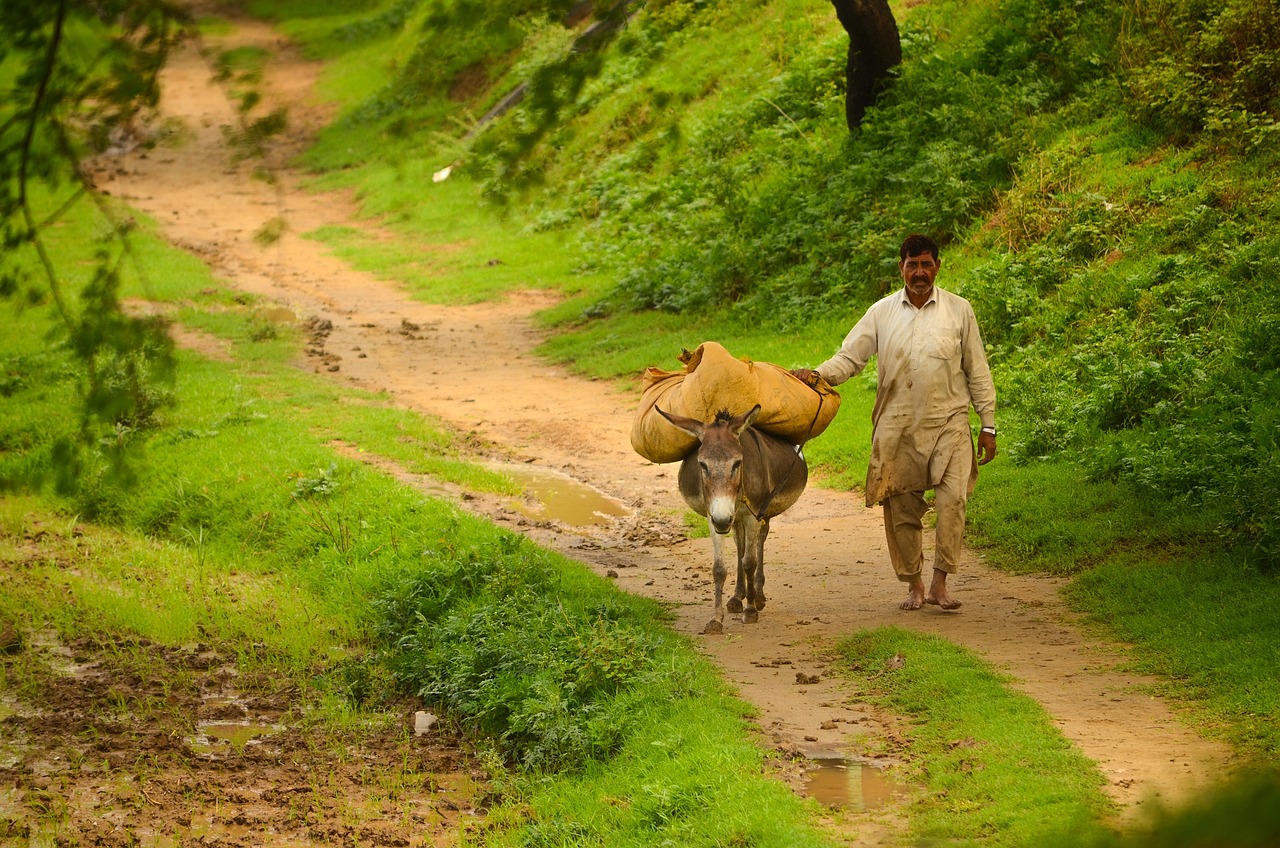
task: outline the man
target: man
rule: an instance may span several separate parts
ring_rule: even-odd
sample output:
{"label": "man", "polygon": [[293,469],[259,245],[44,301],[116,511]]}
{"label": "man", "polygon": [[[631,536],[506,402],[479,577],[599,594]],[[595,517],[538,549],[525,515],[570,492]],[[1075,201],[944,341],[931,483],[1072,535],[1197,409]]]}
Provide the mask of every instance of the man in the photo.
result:
{"label": "man", "polygon": [[[995,391],[973,309],[967,300],[934,286],[941,264],[936,243],[925,235],[911,235],[901,245],[899,268],[905,287],[875,303],[850,331],[836,354],[813,370],[799,369],[791,372],[808,383],[818,376],[835,386],[861,373],[872,355],[877,355],[878,388],[873,413],[872,450],[866,485],[866,504],[882,503],[890,560],[900,580],[910,585],[902,610],[917,610],[927,603],[951,611],[961,606],[946,590],[947,575],[956,571],[960,556],[967,501],[977,477],[977,467],[996,457]],[[923,578],[922,519],[927,507],[923,492],[934,489],[937,518],[935,559],[931,585],[926,593]],[[967,413],[971,404],[981,422],[976,458]]]}

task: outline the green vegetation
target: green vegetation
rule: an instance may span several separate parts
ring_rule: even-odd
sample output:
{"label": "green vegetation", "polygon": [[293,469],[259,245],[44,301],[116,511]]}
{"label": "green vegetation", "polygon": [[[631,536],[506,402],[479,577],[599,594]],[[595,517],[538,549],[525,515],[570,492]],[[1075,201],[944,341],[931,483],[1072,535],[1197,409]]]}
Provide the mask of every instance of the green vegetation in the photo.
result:
{"label": "green vegetation", "polygon": [[[977,538],[1001,567],[1073,576],[1068,597],[1211,730],[1265,763],[1280,753],[1279,622],[1280,372],[1276,191],[1280,7],[1268,2],[995,0],[896,5],[906,60],[857,135],[846,133],[842,101],[844,37],[825,3],[650,0],[624,28],[579,51],[566,0],[253,1],[331,67],[322,91],[343,109],[304,158],[320,188],[354,188],[365,212],[404,237],[390,248],[347,228],[314,233],[356,264],[402,282],[422,298],[459,303],[523,286],[558,287],[570,297],[543,317],[555,333],[543,352],[593,375],[626,379],[712,337],[737,354],[797,367],[825,359],[863,308],[894,286],[896,246],[907,231],[929,231],[945,245],[942,282],[975,302],[1001,395],[1002,462],[987,467],[971,515]],[[343,441],[470,489],[510,485],[470,466],[436,425],[282,367],[296,340],[145,235],[135,240],[151,298],[172,303],[176,319],[229,345],[230,364],[179,353],[176,382],[166,383],[168,355],[124,319],[108,334],[76,318],[46,342],[54,301],[120,318],[121,286],[142,290],[111,247],[91,270],[67,261],[42,291],[29,249],[6,258],[4,292],[25,307],[0,319],[0,485],[6,546],[41,524],[97,564],[93,572],[44,563],[6,579],[0,617],[32,632],[133,634],[173,645],[211,632],[227,646],[262,643],[239,661],[313,683],[340,715],[415,692],[496,742],[487,758],[504,801],[475,840],[494,845],[819,845],[800,802],[763,774],[764,756],[744,739],[743,711],[649,605],[619,595],[578,567],[401,487],[333,449]],[[1091,827],[1104,810],[1095,773],[1067,747],[1038,711],[970,657],[940,641],[884,631],[852,636],[842,649],[868,697],[913,720],[912,759],[925,790],[910,809],[912,835],[967,844],[1039,844],[1074,829],[1102,844],[1132,844]],[[7,247],[55,245],[48,254],[81,258],[104,224],[78,208],[38,228],[64,197],[13,189],[22,123],[44,113],[18,113],[2,130]],[[807,452],[828,485],[858,486],[865,467],[873,375],[844,385],[844,414]],[[1232,804],[1274,806],[1274,780],[1264,776],[1133,839],[1173,846],[1251,820]],[[263,55],[245,50],[219,60],[239,94],[247,149],[281,128],[282,113],[251,120]],[[32,90],[39,66],[6,59],[0,70],[15,92]],[[39,136],[48,170],[70,174],[56,136]],[[480,118],[521,83],[525,99],[483,127]],[[117,459],[125,444],[147,459],[126,469]],[[890,675],[880,671],[894,652],[911,660]],[[58,414],[85,406],[92,427]],[[98,525],[77,537],[73,515]]]}
{"label": "green vegetation", "polygon": [[1231,834],[1229,844],[1243,848],[1264,848],[1275,843],[1275,834],[1280,827],[1280,803],[1280,781],[1274,773],[1250,773],[1231,785],[1222,787],[1178,813],[1158,812],[1154,821],[1126,835],[1103,834],[1086,841],[1076,836],[1059,840],[1057,844],[1064,846],[1086,846],[1093,848],[1193,848],[1199,846],[1227,844],[1224,835]]}
{"label": "green vegetation", "polygon": [[[158,100],[157,74],[184,33],[181,13],[158,0],[108,0],[99,4],[69,1],[56,4],[7,3],[0,7],[0,93],[0,233],[4,254],[0,264],[0,300],[29,304],[52,303],[58,321],[48,329],[72,353],[77,389],[68,408],[77,410],[79,421],[59,435],[56,466],[63,489],[73,488],[93,455],[107,456],[116,477],[128,476],[130,433],[153,425],[156,413],[168,402],[173,363],[171,345],[159,320],[127,315],[120,303],[121,267],[130,257],[129,220],[111,215],[81,165],[81,158],[127,141],[141,112]],[[52,246],[51,231],[66,224],[66,215],[80,203],[98,204],[97,229],[84,244],[98,243],[102,248],[79,254],[83,267],[70,269]],[[30,255],[30,261],[13,261],[20,248]]]}
{"label": "green vegetation", "polygon": [[979,660],[941,638],[888,628],[851,635],[839,645],[839,653],[858,681],[858,696],[907,719],[906,742],[918,779],[932,791],[914,802],[911,814],[912,836],[920,843],[975,844],[1023,846],[1050,842],[1099,830],[1096,822],[1109,808],[1098,772],[1057,732],[1049,715],[1031,698],[1007,690],[1006,681]]}

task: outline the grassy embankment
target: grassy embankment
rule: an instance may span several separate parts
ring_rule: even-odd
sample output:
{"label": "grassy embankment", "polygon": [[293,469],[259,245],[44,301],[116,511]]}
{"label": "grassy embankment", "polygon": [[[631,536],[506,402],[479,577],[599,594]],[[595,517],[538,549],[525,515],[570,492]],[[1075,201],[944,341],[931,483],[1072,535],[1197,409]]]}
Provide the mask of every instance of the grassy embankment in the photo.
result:
{"label": "grassy embankment", "polygon": [[[438,4],[388,3],[348,16],[298,15],[290,3],[256,3],[334,65],[324,94],[350,105],[307,157],[321,185],[357,186],[368,209],[408,235],[462,245],[468,283],[481,295],[509,283],[553,281],[573,297],[544,317],[555,333],[543,351],[594,375],[631,381],[645,364],[671,365],[675,351],[713,337],[738,354],[794,366],[825,359],[866,304],[892,287],[894,249],[903,232],[926,229],[945,240],[943,283],[971,296],[985,331],[1002,399],[1003,460],[987,468],[972,509],[973,533],[991,561],[1011,570],[1072,576],[1068,597],[1107,636],[1131,644],[1134,667],[1155,673],[1192,722],[1265,764],[1277,755],[1277,598],[1275,350],[1275,92],[1267,33],[1243,22],[1277,10],[1233,3],[1211,13],[1180,1],[1140,9],[1111,4],[947,3],[897,8],[906,60],[892,87],[855,137],[846,134],[840,98],[843,39],[827,10],[786,2],[751,7],[653,4],[599,57],[570,53],[551,7],[513,3],[424,23]],[[865,461],[872,376],[845,385],[846,412],[809,450],[830,485],[857,485]],[[472,297],[407,275],[371,246],[335,241],[353,261],[404,280],[425,299]],[[542,95],[469,139],[477,117],[522,79]],[[488,279],[478,259],[502,257],[504,281]],[[482,196],[495,201],[500,218],[473,211]],[[430,183],[431,172],[459,162],[448,182]]]}

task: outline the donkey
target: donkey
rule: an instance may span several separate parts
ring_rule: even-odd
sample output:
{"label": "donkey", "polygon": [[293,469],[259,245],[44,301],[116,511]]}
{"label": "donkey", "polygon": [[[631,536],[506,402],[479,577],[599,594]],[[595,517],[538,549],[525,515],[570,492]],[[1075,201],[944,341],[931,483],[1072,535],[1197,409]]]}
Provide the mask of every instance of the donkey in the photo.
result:
{"label": "donkey", "polygon": [[683,459],[678,476],[679,492],[690,508],[708,519],[713,542],[713,573],[715,588],[715,617],[705,626],[703,633],[722,634],[724,616],[723,587],[728,572],[724,560],[724,538],[732,531],[737,545],[737,583],[727,608],[733,613],[743,612],[743,623],[756,623],[765,604],[763,551],[771,519],[795,504],[807,484],[807,465],[799,448],[779,438],[750,427],[762,408],[757,403],[751,410],[736,416],[721,410],[710,423],[657,410],[676,427],[697,438],[700,444]]}

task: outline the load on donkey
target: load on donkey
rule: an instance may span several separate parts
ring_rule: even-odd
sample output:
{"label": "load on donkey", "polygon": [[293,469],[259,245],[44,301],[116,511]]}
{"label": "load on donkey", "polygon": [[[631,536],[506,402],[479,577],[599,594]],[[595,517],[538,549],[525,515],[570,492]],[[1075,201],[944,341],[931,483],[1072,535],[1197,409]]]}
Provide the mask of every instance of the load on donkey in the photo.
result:
{"label": "load on donkey", "polygon": [[829,426],[839,408],[840,396],[823,381],[808,386],[780,366],[735,358],[716,342],[705,342],[692,352],[682,352],[683,371],[665,371],[651,367],[643,374],[643,396],[631,430],[632,447],[643,457],[657,463],[680,461],[679,492],[690,508],[707,518],[713,544],[714,614],[704,633],[723,633],[725,565],[725,538],[732,532],[737,548],[737,582],[726,608],[733,613],[742,613],[744,623],[755,623],[766,601],[763,551],[771,519],[795,504],[806,486],[808,469],[800,447]]}

